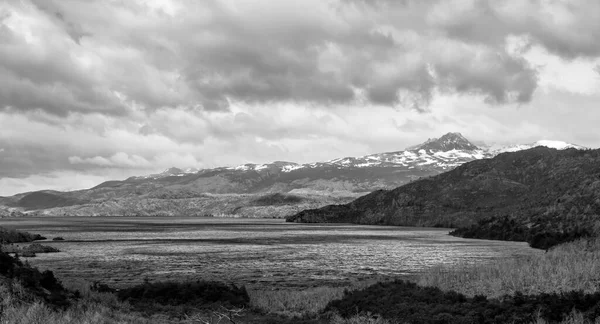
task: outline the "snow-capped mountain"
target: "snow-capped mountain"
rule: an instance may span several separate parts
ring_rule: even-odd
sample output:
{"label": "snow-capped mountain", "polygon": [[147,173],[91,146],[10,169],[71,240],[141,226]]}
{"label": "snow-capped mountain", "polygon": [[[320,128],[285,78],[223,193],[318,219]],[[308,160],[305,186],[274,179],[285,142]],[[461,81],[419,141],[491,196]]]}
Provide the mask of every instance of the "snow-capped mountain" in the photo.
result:
{"label": "snow-capped mountain", "polygon": [[534,143],[526,144],[519,144],[507,146],[502,147],[494,149],[490,148],[490,152],[497,154],[507,152],[514,152],[529,149],[534,147],[543,146],[556,149],[561,150],[572,148],[577,149],[586,149],[586,147],[565,142],[561,141],[547,140],[541,140]]}
{"label": "snow-capped mountain", "polygon": [[288,173],[303,169],[336,168],[378,168],[389,167],[409,170],[446,171],[469,161],[486,158],[491,158],[501,153],[518,151],[540,146],[545,146],[550,148],[561,149],[573,148],[578,149],[585,149],[585,147],[560,141],[541,140],[534,143],[505,146],[476,146],[467,139],[460,133],[446,133],[439,138],[431,138],[423,143],[409,147],[404,150],[400,151],[372,154],[358,157],[344,157],[322,162],[300,164],[292,162],[278,161],[266,164],[254,164],[250,163],[232,167],[224,167],[204,170],[171,168],[161,173],[140,177],[134,177],[129,179],[154,179],[192,174],[205,173],[209,171],[266,171]]}
{"label": "snow-capped mountain", "polygon": [[[0,206],[14,207],[20,210],[37,210],[46,215],[120,215],[191,214],[220,213],[240,215],[261,215],[282,217],[299,209],[316,208],[326,204],[348,202],[360,195],[379,189],[392,189],[423,177],[433,176],[450,170],[469,161],[493,157],[501,153],[526,149],[541,145],[562,149],[583,147],[558,141],[541,141],[530,144],[496,148],[476,146],[459,133],[448,133],[439,138],[430,139],[421,144],[399,151],[373,154],[357,157],[347,157],[321,162],[303,164],[281,161],[264,164],[245,164],[237,166],[206,169],[190,169],[170,168],[160,173],[139,177],[131,177],[122,181],[108,181],[90,189],[68,192],[47,191],[21,194],[0,199]],[[299,205],[263,206],[264,202],[255,202],[252,197],[274,194],[292,194],[301,198]],[[272,212],[276,209],[282,212]]]}
{"label": "snow-capped mountain", "polygon": [[191,174],[196,173],[200,171],[200,169],[194,168],[187,168],[183,169],[175,167],[170,167],[172,168],[167,169],[160,173],[156,174],[152,174],[143,176],[134,177],[132,178],[143,179],[154,179],[172,176],[184,176],[188,174]]}

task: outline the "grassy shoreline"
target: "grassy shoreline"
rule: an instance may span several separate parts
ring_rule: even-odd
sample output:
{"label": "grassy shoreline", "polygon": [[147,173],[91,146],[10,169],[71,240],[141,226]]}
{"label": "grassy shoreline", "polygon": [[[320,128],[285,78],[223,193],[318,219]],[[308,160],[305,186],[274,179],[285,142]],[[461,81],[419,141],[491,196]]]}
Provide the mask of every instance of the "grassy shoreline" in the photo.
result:
{"label": "grassy shoreline", "polygon": [[[85,282],[54,283],[50,270],[42,274],[25,264],[18,265],[19,271],[0,272],[0,323],[152,323],[334,323],[338,324],[367,323],[379,324],[403,323],[383,306],[378,306],[379,313],[365,306],[370,298],[380,298],[379,292],[374,295],[371,291],[393,291],[387,299],[402,298],[422,289],[443,295],[458,296],[458,301],[477,302],[484,296],[490,307],[505,307],[505,302],[523,298],[533,305],[526,312],[524,323],[553,323],[576,324],[600,323],[600,303],[594,306],[596,310],[583,307],[578,311],[576,307],[560,314],[560,320],[544,318],[544,298],[571,302],[575,298],[591,298],[600,292],[600,239],[583,239],[551,248],[546,253],[530,257],[499,260],[487,264],[458,267],[435,267],[410,280],[415,286],[395,282],[358,282],[346,287],[317,287],[300,290],[271,290],[247,289],[248,301],[241,307],[228,305],[214,304],[189,307],[179,305],[163,306],[164,301],[159,302],[145,301],[143,309],[109,291],[102,291]],[[44,286],[50,282],[66,304],[57,308],[45,292],[49,290]],[[345,312],[341,307],[343,303],[355,305],[351,313]],[[170,285],[162,283],[149,283],[153,288]],[[177,283],[176,287],[188,287],[191,283]],[[449,317],[436,323],[453,323]],[[435,323],[424,319],[415,323]],[[574,306],[583,303],[575,299]],[[5,265],[8,260],[3,253]]]}

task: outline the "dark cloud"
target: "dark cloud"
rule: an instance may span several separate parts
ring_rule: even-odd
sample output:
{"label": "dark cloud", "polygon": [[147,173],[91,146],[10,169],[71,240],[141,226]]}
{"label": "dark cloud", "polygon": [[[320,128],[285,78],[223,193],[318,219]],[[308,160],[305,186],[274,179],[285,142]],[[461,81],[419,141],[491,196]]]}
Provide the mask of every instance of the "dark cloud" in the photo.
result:
{"label": "dark cloud", "polygon": [[10,177],[15,178],[23,178],[33,174],[43,173],[62,168],[65,166],[64,157],[53,148],[46,148],[35,145],[16,145],[0,139],[0,145],[5,150],[1,153],[0,172],[0,178]]}
{"label": "dark cloud", "polygon": [[450,37],[483,44],[501,46],[508,35],[522,35],[530,38],[535,43],[544,47],[551,53],[570,59],[581,57],[596,57],[600,55],[600,2],[594,0],[552,1],[534,0],[530,1],[512,0],[482,0],[469,2],[463,1],[461,6],[456,6],[462,2],[443,1],[438,3],[447,6],[439,9],[441,11],[446,9],[447,16],[441,15],[431,15],[429,22]]}
{"label": "dark cloud", "polygon": [[[232,100],[251,103],[294,102],[328,104],[351,103],[361,91],[371,103],[386,105],[404,105],[401,93],[409,92],[419,99],[419,110],[426,106],[434,91],[482,95],[494,103],[529,102],[538,84],[535,69],[506,51],[506,38],[510,35],[522,36],[554,53],[569,58],[600,55],[600,4],[594,1],[575,0],[571,5],[561,2],[507,0],[455,1],[371,1],[345,0],[330,4],[316,2],[256,2],[251,8],[245,3],[210,1],[200,3],[172,1],[178,10],[151,7],[152,2],[127,1],[100,5],[96,3],[33,0],[33,5],[10,5],[8,11],[2,14],[0,57],[1,108],[24,110],[40,109],[59,116],[74,112],[98,112],[117,115],[131,113],[131,107],[152,111],[164,107],[190,106],[210,111],[227,111]],[[24,29],[9,22],[12,11],[31,16],[40,22]],[[33,52],[27,33],[36,38]]]}
{"label": "dark cloud", "polygon": [[484,94],[488,101],[494,103],[502,103],[513,102],[524,103],[530,101],[537,86],[537,73],[524,60],[511,57],[504,53],[486,52],[482,53],[478,52],[468,52],[459,57],[462,64],[455,62],[441,62],[435,65],[435,70],[438,75],[442,85],[451,91],[466,93]]}

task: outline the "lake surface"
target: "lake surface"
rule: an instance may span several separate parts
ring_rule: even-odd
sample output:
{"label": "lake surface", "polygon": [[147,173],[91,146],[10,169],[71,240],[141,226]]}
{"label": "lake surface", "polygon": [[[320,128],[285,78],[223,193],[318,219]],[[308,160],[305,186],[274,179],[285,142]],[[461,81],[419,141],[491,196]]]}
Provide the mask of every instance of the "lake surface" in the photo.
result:
{"label": "lake surface", "polygon": [[[438,265],[459,265],[486,262],[498,258],[523,257],[544,252],[532,249],[524,243],[466,239],[448,236],[449,229],[333,224],[297,224],[275,219],[252,219],[177,217],[52,217],[0,219],[0,226],[42,234],[50,239],[43,243],[60,249],[61,253],[41,254],[27,261],[41,269],[50,269],[63,281],[73,278],[83,278],[90,281],[98,281],[115,286],[125,286],[141,282],[146,278],[151,280],[182,279],[212,279],[265,288],[304,287],[327,285],[345,285],[352,281],[369,280],[376,278],[410,275]],[[49,241],[59,235],[66,241]]]}

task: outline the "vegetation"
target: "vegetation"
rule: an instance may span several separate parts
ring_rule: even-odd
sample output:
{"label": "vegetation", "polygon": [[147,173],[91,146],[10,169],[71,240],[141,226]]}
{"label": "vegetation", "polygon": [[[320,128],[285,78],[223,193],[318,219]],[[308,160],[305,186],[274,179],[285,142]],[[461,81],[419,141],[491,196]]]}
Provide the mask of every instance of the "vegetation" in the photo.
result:
{"label": "vegetation", "polygon": [[451,232],[450,235],[469,238],[515,241],[527,241],[531,247],[546,250],[552,247],[560,244],[570,242],[582,238],[592,237],[595,235],[590,228],[584,228],[582,224],[578,222],[563,225],[562,228],[558,229],[548,226],[527,226],[518,221],[513,217],[503,216],[505,217],[493,217],[481,220],[477,224],[467,227],[460,228]]}
{"label": "vegetation", "polygon": [[553,322],[558,322],[567,318],[575,310],[581,313],[587,321],[600,317],[600,293],[586,294],[580,291],[572,291],[568,293],[552,294],[526,295],[518,292],[512,295],[507,295],[497,300],[493,300],[481,295],[471,297],[452,291],[445,292],[436,287],[423,287],[411,282],[399,280],[391,283],[377,284],[367,288],[347,294],[343,299],[331,302],[328,306],[327,310],[335,311],[344,317],[350,317],[357,313],[377,313],[385,318],[404,323],[454,323],[458,324],[469,323],[529,323],[534,320],[533,314],[537,314],[541,319]]}
{"label": "vegetation", "polygon": [[452,268],[440,267],[434,268],[421,275],[417,282],[421,285],[437,287],[445,291],[456,291],[468,296],[483,295],[493,298],[498,298],[504,295],[509,295],[519,292],[529,295],[547,293],[577,291],[582,291],[586,293],[595,293],[600,291],[600,239],[587,239],[564,244],[551,249],[547,252],[534,257],[498,260],[487,264],[471,265],[460,268]]}
{"label": "vegetation", "polygon": [[85,203],[77,199],[72,198],[64,196],[64,194],[57,192],[53,192],[39,191],[27,194],[17,201],[16,206],[25,208],[27,210],[43,209],[67,206],[78,205]]}
{"label": "vegetation", "polygon": [[6,245],[0,246],[0,251],[8,253],[16,253],[20,254],[24,256],[35,256],[35,253],[51,253],[60,252],[60,250],[50,246],[45,246],[38,243],[31,244],[25,245],[24,246],[9,244],[11,245]]}
{"label": "vegetation", "polygon": [[8,291],[10,292],[14,289],[12,283],[19,282],[27,292],[27,299],[32,300],[39,299],[45,301],[51,307],[60,308],[64,308],[70,305],[69,297],[71,293],[65,289],[59,281],[55,277],[52,271],[47,271],[41,272],[25,263],[21,261],[16,257],[12,257],[6,253],[0,251],[0,278],[9,279]]}
{"label": "vegetation", "polygon": [[[233,308],[246,308],[249,304],[249,297],[245,287],[238,287],[234,285],[226,285],[220,282],[198,281],[193,282],[165,282],[153,283],[147,282],[140,285],[119,290],[117,293],[119,300],[129,302],[136,310],[150,314],[158,312],[177,314],[189,313],[201,306],[205,308],[213,309],[223,307],[228,309]],[[174,309],[173,306],[179,306]]]}
{"label": "vegetation", "polygon": [[249,290],[250,304],[254,308],[266,313],[273,314],[287,318],[314,318],[323,312],[329,302],[342,298],[346,292],[364,288],[376,282],[356,282],[349,286],[341,287],[317,287],[300,290],[283,289],[281,290]]}
{"label": "vegetation", "polygon": [[5,228],[0,226],[0,244],[18,243],[25,242],[31,242],[37,240],[42,240],[47,239],[39,234],[33,234],[25,232],[22,232]]}
{"label": "vegetation", "polygon": [[301,197],[296,195],[277,193],[265,195],[253,200],[254,204],[261,206],[270,205],[275,205],[296,204],[301,203],[304,199]]}

